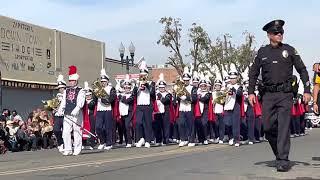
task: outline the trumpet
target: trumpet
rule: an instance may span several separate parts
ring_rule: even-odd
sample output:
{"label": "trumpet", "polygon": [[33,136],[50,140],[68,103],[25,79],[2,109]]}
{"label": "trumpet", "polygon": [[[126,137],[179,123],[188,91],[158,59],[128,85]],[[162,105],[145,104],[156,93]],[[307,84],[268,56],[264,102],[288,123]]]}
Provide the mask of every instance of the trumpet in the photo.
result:
{"label": "trumpet", "polygon": [[49,100],[43,101],[42,102],[44,105],[44,109],[50,111],[52,111],[58,108],[61,102],[60,101],[57,97],[54,98]]}
{"label": "trumpet", "polygon": [[190,94],[185,87],[185,86],[184,82],[179,79],[176,81],[176,83],[174,89],[174,91],[177,97],[188,96],[190,96]]}
{"label": "trumpet", "polygon": [[103,98],[108,99],[109,97],[109,96],[105,90],[102,84],[99,80],[97,80],[92,83],[93,94],[98,98]]}
{"label": "trumpet", "polygon": [[140,75],[139,78],[139,84],[141,85],[146,84],[151,80],[148,75]]}
{"label": "trumpet", "polygon": [[218,91],[220,92],[216,92],[216,96],[214,100],[213,99],[214,103],[221,104],[221,105],[225,104],[227,97],[229,93],[228,91]]}

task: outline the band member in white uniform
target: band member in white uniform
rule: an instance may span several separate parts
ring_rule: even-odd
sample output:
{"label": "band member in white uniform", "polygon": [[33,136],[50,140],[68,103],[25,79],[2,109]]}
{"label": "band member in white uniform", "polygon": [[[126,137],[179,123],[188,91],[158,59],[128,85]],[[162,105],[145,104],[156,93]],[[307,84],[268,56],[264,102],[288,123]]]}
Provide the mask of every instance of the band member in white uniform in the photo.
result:
{"label": "band member in white uniform", "polygon": [[[64,151],[63,155],[78,155],[81,153],[82,145],[82,132],[81,128],[83,122],[83,118],[82,109],[84,105],[85,101],[85,90],[77,86],[79,77],[76,66],[69,66],[69,87],[67,87],[62,100],[61,105],[64,109],[63,135],[64,145]],[[72,139],[71,141],[72,131],[74,139],[73,143],[74,151],[72,151]]]}
{"label": "band member in white uniform", "polygon": [[141,81],[139,81],[139,87],[134,89],[134,94],[137,98],[136,119],[136,139],[139,140],[136,145],[136,147],[142,147],[143,144],[146,148],[150,148],[150,143],[153,137],[153,132],[152,125],[153,117],[152,117],[154,102],[156,97],[155,92],[155,82],[153,82],[149,83],[147,79],[148,75],[148,69],[145,61],[143,60],[140,65],[139,70],[140,68],[140,73]]}
{"label": "band member in white uniform", "polygon": [[222,81],[218,79],[216,79],[214,83],[214,87],[213,98],[215,104],[214,105],[214,111],[216,118],[216,125],[218,124],[219,133],[216,133],[217,136],[216,137],[218,141],[219,144],[223,144],[223,141],[225,133],[225,125],[223,119],[223,112],[224,104],[223,100],[219,102],[219,100],[217,100],[217,97],[219,94],[223,96],[222,93],[223,93],[221,89],[222,87]]}
{"label": "band member in white uniform", "polygon": [[109,84],[109,76],[106,74],[105,69],[102,69],[100,74],[100,78],[101,84],[108,96],[104,97],[99,97],[97,103],[97,107],[96,128],[96,132],[100,141],[100,146],[99,144],[98,149],[103,149],[108,150],[112,149],[113,139],[114,121],[112,113],[112,104],[115,100],[117,95],[116,92],[115,88],[114,88],[110,85]]}

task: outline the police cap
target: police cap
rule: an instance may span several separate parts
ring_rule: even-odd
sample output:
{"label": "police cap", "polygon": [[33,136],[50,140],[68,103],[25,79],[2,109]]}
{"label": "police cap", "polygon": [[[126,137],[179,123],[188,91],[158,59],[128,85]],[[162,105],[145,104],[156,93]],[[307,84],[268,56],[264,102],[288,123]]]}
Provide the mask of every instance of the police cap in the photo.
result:
{"label": "police cap", "polygon": [[276,32],[281,32],[285,31],[283,29],[283,27],[285,23],[285,21],[281,20],[274,20],[268,23],[263,27],[263,31],[265,31],[269,33]]}

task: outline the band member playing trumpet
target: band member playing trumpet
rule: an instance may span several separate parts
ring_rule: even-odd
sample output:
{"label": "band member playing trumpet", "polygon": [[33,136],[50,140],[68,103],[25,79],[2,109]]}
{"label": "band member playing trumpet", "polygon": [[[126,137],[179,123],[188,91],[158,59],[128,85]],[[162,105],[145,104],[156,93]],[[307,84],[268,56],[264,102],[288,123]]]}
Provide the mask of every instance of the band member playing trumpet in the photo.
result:
{"label": "band member playing trumpet", "polygon": [[[191,75],[187,66],[184,69],[184,73],[182,79],[184,83],[182,86],[184,87],[180,87],[181,85],[177,85],[177,87],[176,94],[178,102],[179,108],[179,115],[177,123],[178,123],[180,139],[182,141],[179,143],[179,147],[185,146],[189,144],[189,139],[191,136],[193,130],[194,132],[194,115],[192,111],[192,103],[191,105],[192,98],[191,96],[193,87],[190,84]],[[191,145],[191,147],[195,145],[193,141]]]}
{"label": "band member playing trumpet", "polygon": [[[223,142],[225,131],[225,125],[223,119],[223,110],[224,102],[226,97],[223,94],[222,89],[221,91],[222,86],[222,82],[220,79],[216,79],[214,82],[214,91],[212,95],[213,96],[214,104],[214,111],[216,119],[215,124],[216,129],[219,129],[215,131],[215,142],[219,141],[218,142],[219,144],[223,144]],[[219,98],[221,99],[218,99]]]}
{"label": "band member playing trumpet", "polygon": [[155,82],[151,82],[151,84],[147,81],[148,73],[149,72],[145,61],[142,61],[139,68],[140,70],[139,86],[138,87],[134,89],[134,94],[135,94],[137,98],[136,117],[136,137],[138,141],[136,145],[136,147],[142,147],[143,144],[146,148],[150,148],[150,143],[153,138],[152,120],[153,118],[152,116],[154,104],[153,105],[155,98],[156,100],[155,89]]}
{"label": "band member playing trumpet", "polygon": [[104,97],[99,97],[100,95],[95,94],[98,98],[97,105],[96,129],[96,132],[100,141],[100,146],[99,144],[98,149],[102,149],[109,150],[112,148],[112,145],[114,125],[112,111],[112,105],[115,100],[117,95],[116,92],[115,88],[109,85],[109,77],[106,73],[104,68],[103,70],[102,68],[100,76],[100,80],[102,88],[105,92]]}
{"label": "band member playing trumpet", "polygon": [[[69,87],[67,87],[61,102],[61,109],[64,109],[63,133],[62,137],[64,141],[64,150],[63,155],[67,156],[70,155],[78,155],[81,153],[82,145],[82,132],[81,127],[83,119],[82,113],[82,109],[84,105],[85,101],[85,90],[77,86],[79,77],[76,66],[69,66]],[[74,151],[72,151],[72,139],[71,141],[72,131],[74,139],[73,142]],[[59,108],[58,114],[63,114]]]}

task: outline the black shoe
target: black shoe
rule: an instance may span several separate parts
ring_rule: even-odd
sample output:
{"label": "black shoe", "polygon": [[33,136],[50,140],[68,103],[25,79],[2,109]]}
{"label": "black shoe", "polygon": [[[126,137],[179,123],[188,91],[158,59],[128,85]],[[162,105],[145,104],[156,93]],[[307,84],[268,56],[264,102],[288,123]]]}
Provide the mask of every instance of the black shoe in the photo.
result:
{"label": "black shoe", "polygon": [[284,165],[278,165],[277,167],[277,171],[280,172],[288,172],[289,171],[289,167]]}

